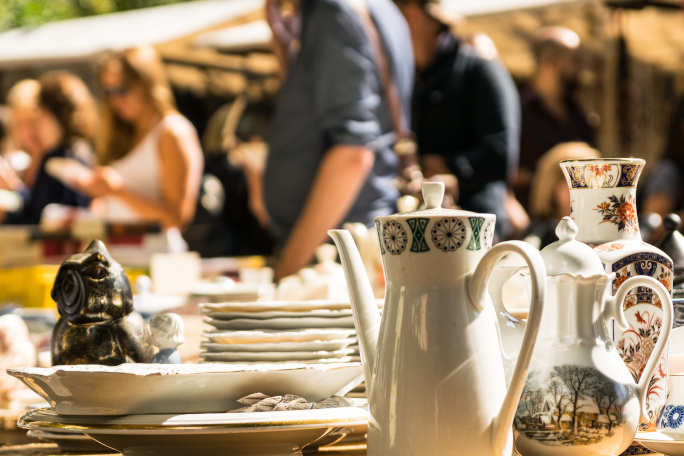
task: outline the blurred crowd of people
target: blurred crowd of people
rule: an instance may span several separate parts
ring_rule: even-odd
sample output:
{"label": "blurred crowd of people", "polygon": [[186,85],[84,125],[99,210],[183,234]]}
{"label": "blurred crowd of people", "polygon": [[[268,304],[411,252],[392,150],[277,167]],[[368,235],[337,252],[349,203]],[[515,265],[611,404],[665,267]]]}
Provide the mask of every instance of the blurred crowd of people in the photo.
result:
{"label": "blurred crowd of people", "polygon": [[[581,110],[578,96],[581,68],[580,38],[573,30],[547,26],[536,33],[532,49],[537,71],[520,92],[498,57],[495,45],[484,35],[459,36],[454,30],[460,16],[439,0],[299,0],[294,3],[266,0],[266,15],[274,37],[274,52],[281,64],[282,86],[273,113],[253,108],[244,96],[215,112],[201,142],[194,127],[177,111],[161,59],[150,46],[105,55],[98,65],[98,109],[85,83],[72,74],[58,70],[15,84],[7,98],[5,154],[0,159],[0,189],[15,191],[23,200],[18,211],[0,211],[0,221],[9,224],[36,224],[49,203],[88,208],[108,220],[123,222],[156,221],[166,230],[181,230],[190,247],[205,256],[277,253],[276,278],[294,273],[312,261],[315,247],[327,241],[327,230],[349,222],[373,223],[373,217],[394,213],[401,193],[418,196],[422,180],[444,181],[450,202],[462,209],[497,214],[496,239],[535,237],[541,247],[553,241],[556,221],[570,212],[568,190],[558,162],[565,159],[596,158],[597,116]],[[646,210],[661,213],[682,209],[684,186],[684,103],[673,125],[665,160],[646,189]]]}

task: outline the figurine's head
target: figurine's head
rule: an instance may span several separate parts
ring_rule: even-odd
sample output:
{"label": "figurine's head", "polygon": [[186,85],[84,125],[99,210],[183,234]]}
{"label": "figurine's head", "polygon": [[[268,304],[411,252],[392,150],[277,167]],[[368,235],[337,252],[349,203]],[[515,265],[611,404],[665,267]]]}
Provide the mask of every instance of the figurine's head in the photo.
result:
{"label": "figurine's head", "polygon": [[182,318],[179,315],[172,313],[154,316],[149,323],[153,344],[161,349],[175,348],[184,342],[184,327]]}
{"label": "figurine's head", "polygon": [[84,253],[71,255],[64,261],[59,270],[50,296],[56,301],[60,315],[71,323],[78,324],[112,321],[121,319],[133,311],[132,290],[127,277],[122,268],[109,254],[104,244],[98,240],[93,240]]}

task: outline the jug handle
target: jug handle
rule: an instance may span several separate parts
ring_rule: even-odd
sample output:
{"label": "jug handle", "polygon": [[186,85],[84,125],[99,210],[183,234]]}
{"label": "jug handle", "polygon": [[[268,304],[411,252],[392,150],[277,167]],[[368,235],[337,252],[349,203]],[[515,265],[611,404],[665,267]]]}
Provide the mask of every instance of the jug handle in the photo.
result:
{"label": "jug handle", "polygon": [[539,251],[527,243],[519,241],[511,241],[498,244],[493,247],[485,254],[472,275],[468,277],[468,292],[471,304],[477,312],[482,312],[484,299],[490,275],[501,258],[510,253],[515,253],[521,256],[527,264],[531,273],[530,277],[532,282],[530,311],[522,344],[511,382],[499,413],[494,419],[492,427],[492,446],[496,454],[503,454],[508,441],[518,402],[522,392],[537,336],[541,319],[546,289],[546,269]]}
{"label": "jug handle", "polygon": [[672,328],[673,308],[671,297],[666,288],[659,282],[651,277],[645,276],[637,276],[628,279],[620,286],[615,296],[609,298],[604,312],[607,318],[613,318],[622,332],[630,328],[624,314],[623,303],[628,293],[636,287],[647,287],[652,289],[661,301],[663,312],[663,322],[657,342],[647,362],[636,388],[641,408],[641,419],[648,421],[646,402],[648,394],[650,380],[654,374],[667,343]]}

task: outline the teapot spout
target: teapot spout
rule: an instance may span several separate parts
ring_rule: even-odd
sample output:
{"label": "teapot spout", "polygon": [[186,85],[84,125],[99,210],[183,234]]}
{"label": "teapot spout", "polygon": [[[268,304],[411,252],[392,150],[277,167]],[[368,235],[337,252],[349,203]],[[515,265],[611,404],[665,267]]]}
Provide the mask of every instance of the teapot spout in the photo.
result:
{"label": "teapot spout", "polygon": [[367,392],[369,397],[373,370],[376,362],[378,337],[380,325],[380,316],[371,285],[366,274],[366,270],[356,245],[350,232],[346,230],[329,230],[328,232],[338,248],[348,287],[353,313],[355,328],[360,344],[360,353],[364,368]]}

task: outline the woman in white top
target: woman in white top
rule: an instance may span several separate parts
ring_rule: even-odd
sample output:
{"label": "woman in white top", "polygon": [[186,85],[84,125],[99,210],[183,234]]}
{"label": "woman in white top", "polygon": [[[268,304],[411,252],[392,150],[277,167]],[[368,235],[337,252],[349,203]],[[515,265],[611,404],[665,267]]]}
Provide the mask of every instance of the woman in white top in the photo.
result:
{"label": "woman in white top", "polygon": [[89,177],[79,180],[77,187],[97,200],[93,203],[103,211],[107,220],[123,222],[156,221],[164,228],[181,228],[193,219],[202,175],[203,159],[196,131],[189,121],[176,111],[174,100],[166,78],[161,60],[153,47],[145,46],[113,54],[102,63],[99,80],[104,98],[99,146],[100,164]]}

